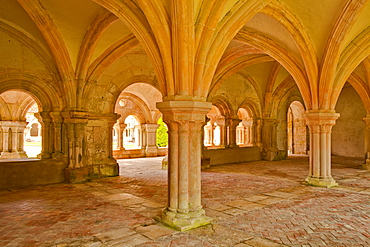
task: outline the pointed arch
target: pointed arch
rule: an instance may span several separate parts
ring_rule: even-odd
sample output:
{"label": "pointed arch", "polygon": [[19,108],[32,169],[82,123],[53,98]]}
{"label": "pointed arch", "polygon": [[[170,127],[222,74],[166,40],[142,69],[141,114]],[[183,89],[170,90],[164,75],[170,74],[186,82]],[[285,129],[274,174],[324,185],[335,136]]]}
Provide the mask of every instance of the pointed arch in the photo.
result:
{"label": "pointed arch", "polygon": [[10,90],[19,90],[27,92],[31,94],[38,105],[40,110],[40,112],[45,111],[60,111],[64,109],[65,104],[66,103],[62,101],[62,97],[58,93],[56,89],[51,85],[43,81],[36,77],[31,75],[23,74],[9,73],[6,77],[0,78],[0,93]]}
{"label": "pointed arch", "polygon": [[166,90],[165,95],[169,94],[167,91],[172,89],[166,88],[166,81],[172,81],[171,77],[166,79],[166,74],[164,68],[164,66],[161,53],[149,23],[146,17],[142,11],[138,7],[135,3],[130,1],[110,0],[93,0],[93,1],[107,9],[127,24],[131,31],[132,31],[146,51],[151,61],[152,61],[153,67],[157,76],[160,87]]}
{"label": "pointed arch", "polygon": [[220,84],[229,78],[229,77],[237,72],[242,69],[256,64],[274,61],[270,56],[259,54],[261,55],[256,55],[253,54],[249,55],[243,56],[228,62],[224,61],[223,61],[222,65],[218,68],[214,77],[214,79],[210,87],[210,91],[212,91],[216,84]]}
{"label": "pointed arch", "polygon": [[281,46],[277,43],[270,39],[257,32],[244,28],[235,36],[235,40],[242,42],[255,47],[263,51],[279,62],[293,77],[301,93],[306,105],[307,106],[312,107],[312,102],[310,86],[308,82],[307,77],[301,64],[293,57],[289,55],[288,51]]}
{"label": "pointed arch", "polygon": [[276,1],[271,1],[265,8],[261,10],[261,13],[267,14],[273,18],[285,27],[285,28],[293,38],[297,46],[304,64],[306,71],[307,76],[311,86],[312,102],[312,107],[317,109],[318,105],[317,98],[318,100],[318,84],[317,86],[319,74],[318,69],[318,63],[317,58],[315,54],[315,49],[313,44],[303,25],[299,19],[281,3]]}
{"label": "pointed arch", "polygon": [[227,117],[232,116],[236,114],[235,110],[232,107],[232,105],[227,98],[220,95],[215,96],[217,97],[212,98],[211,103],[212,101],[212,105],[216,106],[220,111],[223,116]]}
{"label": "pointed arch", "polygon": [[87,77],[88,69],[89,64],[97,43],[98,43],[99,39],[107,28],[116,21],[119,19],[113,14],[105,9],[104,9],[98,13],[93,20],[90,25],[86,32],[81,44],[77,60],[76,71],[76,77],[79,79],[84,79]]}
{"label": "pointed arch", "polygon": [[349,76],[348,81],[356,91],[362,100],[367,112],[367,114],[370,114],[370,90],[368,86],[366,84],[356,73],[353,73]]}
{"label": "pointed arch", "polygon": [[56,25],[50,15],[47,11],[45,7],[42,6],[40,1],[36,0],[18,0],[18,1],[25,11],[29,14],[31,18],[35,23],[43,35],[53,55],[62,81],[64,85],[64,94],[67,95],[68,102],[70,107],[76,106],[76,87],[74,81],[74,72],[71,60],[67,49],[62,36],[59,31]]}
{"label": "pointed arch", "polygon": [[264,117],[269,118],[274,118],[277,113],[280,104],[283,98],[287,96],[292,89],[297,86],[294,81],[294,79],[290,76],[288,76],[283,82],[279,84],[279,85],[274,91],[271,98],[271,101],[267,102],[266,103],[264,111]]}
{"label": "pointed arch", "polygon": [[352,41],[343,52],[341,55],[339,62],[337,66],[337,71],[334,84],[331,92],[330,102],[327,103],[327,107],[330,109],[334,109],[336,103],[339,97],[342,88],[350,75],[360,63],[370,56],[370,27],[365,30]]}
{"label": "pointed arch", "polygon": [[201,66],[196,66],[195,77],[195,87],[194,91],[198,93],[201,97],[205,97],[208,94],[212,78],[214,74],[221,57],[227,46],[236,34],[240,31],[247,21],[251,19],[258,12],[265,7],[270,0],[265,1],[259,0],[253,0],[249,1],[237,1],[235,5],[230,10],[215,27],[208,27],[212,30],[217,30],[214,34],[206,39],[202,39],[202,43],[198,46],[196,60]]}
{"label": "pointed arch", "polygon": [[366,1],[351,0],[347,0],[345,5],[342,10],[333,28],[328,40],[324,53],[321,73],[319,87],[319,109],[333,109],[332,99],[336,96],[332,95],[333,90],[334,92],[339,89],[334,89],[334,85],[337,80],[336,76],[336,72],[337,68],[341,68],[341,66],[336,67],[341,59],[341,50],[344,44],[342,42],[348,33],[355,22],[347,20],[355,20],[360,13],[362,9],[365,5]]}
{"label": "pointed arch", "polygon": [[109,47],[105,52],[95,59],[88,69],[87,76],[87,81],[98,81],[108,67],[113,64],[113,63],[139,45],[139,42],[136,37],[132,34],[125,37]]}

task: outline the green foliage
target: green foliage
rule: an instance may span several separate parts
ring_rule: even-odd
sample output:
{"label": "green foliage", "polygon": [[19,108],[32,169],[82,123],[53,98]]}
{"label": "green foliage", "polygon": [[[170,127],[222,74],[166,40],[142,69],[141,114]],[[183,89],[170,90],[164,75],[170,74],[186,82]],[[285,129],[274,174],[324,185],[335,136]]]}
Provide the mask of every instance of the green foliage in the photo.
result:
{"label": "green foliage", "polygon": [[168,144],[168,135],[167,130],[168,130],[166,125],[163,121],[162,118],[160,118],[157,123],[160,126],[157,129],[156,138],[156,142],[158,147],[166,147]]}

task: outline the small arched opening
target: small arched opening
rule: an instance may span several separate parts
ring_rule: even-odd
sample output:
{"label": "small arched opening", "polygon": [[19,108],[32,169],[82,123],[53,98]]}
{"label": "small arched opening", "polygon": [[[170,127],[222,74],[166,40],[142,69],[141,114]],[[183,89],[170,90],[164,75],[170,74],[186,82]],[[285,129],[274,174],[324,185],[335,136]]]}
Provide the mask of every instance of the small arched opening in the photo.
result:
{"label": "small arched opening", "polygon": [[225,121],[225,116],[222,115],[220,110],[215,106],[213,105],[210,111],[206,114],[208,119],[207,123],[204,127],[204,139],[203,137],[204,146],[209,148],[212,147],[219,147],[224,146],[226,145],[225,140],[226,142]]}
{"label": "small arched opening", "polygon": [[290,105],[288,109],[287,118],[287,123],[288,155],[293,154],[307,154],[308,149],[307,148],[307,133],[306,128],[307,130],[305,118],[304,116],[305,112],[304,106],[298,101],[293,101]]}
{"label": "small arched opening", "polygon": [[41,130],[40,132],[41,126],[36,117],[39,111],[39,107],[36,101],[30,93],[17,90],[9,90],[0,94],[0,103],[1,107],[0,122],[1,147],[0,148],[1,154],[0,159],[28,158],[36,158],[38,154],[40,154],[42,145]]}

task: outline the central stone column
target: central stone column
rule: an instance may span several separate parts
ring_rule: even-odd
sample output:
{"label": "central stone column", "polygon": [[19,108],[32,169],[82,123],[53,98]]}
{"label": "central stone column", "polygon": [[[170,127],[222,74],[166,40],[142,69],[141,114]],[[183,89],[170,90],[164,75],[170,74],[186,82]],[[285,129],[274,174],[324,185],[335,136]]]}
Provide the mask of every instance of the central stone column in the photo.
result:
{"label": "central stone column", "polygon": [[211,218],[206,216],[201,204],[201,146],[202,142],[201,138],[202,128],[205,122],[205,115],[211,108],[211,103],[207,102],[187,101],[166,101],[157,104],[157,108],[163,113],[163,119],[169,129],[168,179],[168,205],[162,215],[162,222],[180,231],[184,231],[204,225],[211,223]]}
{"label": "central stone column", "polygon": [[310,161],[309,174],[306,180],[310,185],[318,186],[323,187],[332,187],[338,185],[332,177],[331,174],[331,130],[339,116],[338,113],[319,111],[311,111],[306,114],[307,124],[309,128],[310,132]]}

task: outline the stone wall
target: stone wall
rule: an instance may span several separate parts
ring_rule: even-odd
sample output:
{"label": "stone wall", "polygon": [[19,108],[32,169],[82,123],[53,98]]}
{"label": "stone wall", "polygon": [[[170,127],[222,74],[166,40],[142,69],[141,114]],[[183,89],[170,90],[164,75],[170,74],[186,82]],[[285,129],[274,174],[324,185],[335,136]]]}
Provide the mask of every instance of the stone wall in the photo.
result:
{"label": "stone wall", "polygon": [[364,157],[364,137],[365,123],[363,119],[366,115],[365,109],[360,97],[354,89],[350,86],[346,86],[341,93],[336,106],[335,111],[341,115],[336,122],[332,129],[332,154],[334,155],[352,157]]}
{"label": "stone wall", "polygon": [[202,159],[205,160],[209,159],[210,163],[209,165],[211,166],[215,165],[219,165],[235,163],[242,163],[252,161],[261,160],[261,153],[259,147],[238,147],[240,148],[222,149],[204,149],[202,153]]}
{"label": "stone wall", "polygon": [[49,184],[60,183],[65,182],[65,178],[64,171],[67,166],[67,163],[60,160],[55,160],[49,159],[47,160],[34,160],[18,161],[14,162],[10,161],[6,162],[2,161],[0,164],[0,189],[20,188],[37,185],[44,185]]}

